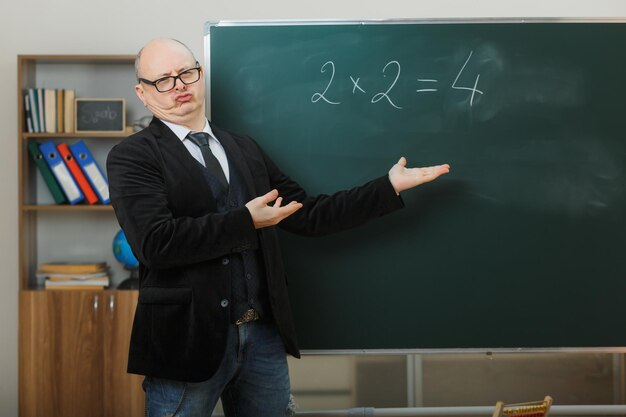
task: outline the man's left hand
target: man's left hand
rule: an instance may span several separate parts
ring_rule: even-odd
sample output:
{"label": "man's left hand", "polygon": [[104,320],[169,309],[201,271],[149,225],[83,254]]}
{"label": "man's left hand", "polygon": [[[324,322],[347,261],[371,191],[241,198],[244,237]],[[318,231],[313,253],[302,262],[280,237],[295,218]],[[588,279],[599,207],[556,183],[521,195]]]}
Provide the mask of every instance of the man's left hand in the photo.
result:
{"label": "man's left hand", "polygon": [[401,157],[399,161],[389,170],[389,179],[394,189],[398,194],[403,191],[433,180],[444,174],[447,174],[450,170],[450,166],[446,164],[428,167],[418,168],[406,168],[407,161],[405,157]]}

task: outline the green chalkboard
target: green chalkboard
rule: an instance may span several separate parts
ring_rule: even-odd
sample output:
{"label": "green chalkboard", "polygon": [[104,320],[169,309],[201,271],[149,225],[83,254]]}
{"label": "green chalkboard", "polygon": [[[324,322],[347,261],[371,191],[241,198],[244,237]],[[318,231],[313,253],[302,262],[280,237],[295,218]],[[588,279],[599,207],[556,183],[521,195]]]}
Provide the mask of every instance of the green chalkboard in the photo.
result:
{"label": "green chalkboard", "polygon": [[558,348],[626,347],[626,24],[614,22],[575,23],[515,22],[346,24],[321,22],[317,24],[208,25],[206,39],[209,53],[211,118],[218,125],[253,136],[284,171],[313,193],[332,193],[382,175],[403,154],[414,167],[450,162],[452,173],[435,182],[404,193],[405,209],[351,231],[316,239],[281,234],[301,347],[314,350]]}

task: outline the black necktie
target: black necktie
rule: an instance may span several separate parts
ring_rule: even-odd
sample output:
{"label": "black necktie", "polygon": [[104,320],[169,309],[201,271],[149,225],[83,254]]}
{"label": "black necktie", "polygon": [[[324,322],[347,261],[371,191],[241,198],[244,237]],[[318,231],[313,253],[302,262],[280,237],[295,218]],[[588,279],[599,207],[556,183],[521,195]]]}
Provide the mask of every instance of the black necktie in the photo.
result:
{"label": "black necktie", "polygon": [[228,183],[222,168],[219,162],[210,149],[209,142],[210,135],[205,132],[191,132],[186,136],[199,147],[202,153],[205,163],[205,165],[209,172],[215,176],[225,188],[228,188]]}

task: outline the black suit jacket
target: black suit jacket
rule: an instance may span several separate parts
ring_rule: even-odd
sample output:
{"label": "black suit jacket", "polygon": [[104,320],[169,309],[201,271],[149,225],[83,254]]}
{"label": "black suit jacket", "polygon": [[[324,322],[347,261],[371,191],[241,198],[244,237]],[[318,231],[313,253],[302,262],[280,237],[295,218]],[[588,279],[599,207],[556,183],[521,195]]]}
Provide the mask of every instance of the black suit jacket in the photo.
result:
{"label": "black suit jacket", "polygon": [[[245,207],[217,214],[215,201],[201,169],[181,141],[164,123],[155,117],[148,127],[122,141],[111,150],[107,160],[107,167],[112,202],[116,215],[134,253],[140,262],[139,271],[140,280],[139,299],[132,330],[128,368],[128,372],[190,382],[205,381],[215,373],[224,353],[230,310],[225,301],[231,298],[230,270],[225,260],[229,255],[248,250],[259,250],[265,266],[269,299],[274,319],[289,354],[299,356],[287,287],[286,278],[275,227],[256,230],[249,212]],[[395,193],[386,175],[362,186],[328,196],[309,197],[299,185],[283,173],[250,137],[230,133],[211,124],[211,129],[225,149],[230,164],[240,172],[248,192],[248,201],[276,188],[286,204],[293,200],[304,203],[303,208],[280,223],[279,227],[291,232],[304,235],[321,235],[349,228],[402,207],[402,201]]]}

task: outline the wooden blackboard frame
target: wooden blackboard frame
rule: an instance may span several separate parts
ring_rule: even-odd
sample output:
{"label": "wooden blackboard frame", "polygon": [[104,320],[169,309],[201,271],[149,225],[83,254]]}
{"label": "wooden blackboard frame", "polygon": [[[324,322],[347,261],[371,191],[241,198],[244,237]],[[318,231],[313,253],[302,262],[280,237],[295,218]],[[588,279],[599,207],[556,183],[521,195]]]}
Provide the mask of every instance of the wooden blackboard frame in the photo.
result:
{"label": "wooden blackboard frame", "polygon": [[[292,26],[303,25],[375,25],[398,24],[429,24],[468,23],[472,24],[501,23],[523,24],[546,23],[625,23],[626,19],[616,18],[562,19],[515,18],[517,19],[400,19],[378,20],[317,20],[295,21],[278,21],[274,20],[260,21],[214,21],[205,23],[205,66],[207,90],[207,110],[210,119],[212,114],[211,107],[211,50],[210,31],[212,27],[223,26],[277,26],[288,25]],[[578,352],[617,352],[622,353],[626,352],[626,347],[620,346],[608,346],[606,347],[533,347],[489,348],[417,349],[355,349],[323,350],[306,350],[307,353],[381,353],[421,353],[466,352],[510,352],[514,351],[553,352],[557,351]]]}

